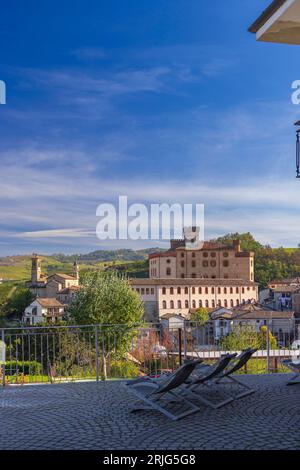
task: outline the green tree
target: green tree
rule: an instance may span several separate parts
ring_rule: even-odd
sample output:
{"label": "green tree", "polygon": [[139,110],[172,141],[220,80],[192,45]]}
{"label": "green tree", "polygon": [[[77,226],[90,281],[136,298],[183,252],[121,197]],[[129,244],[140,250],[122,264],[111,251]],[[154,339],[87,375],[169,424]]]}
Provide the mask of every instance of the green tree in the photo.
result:
{"label": "green tree", "polygon": [[196,322],[200,324],[201,325],[203,325],[208,322],[209,318],[208,311],[206,308],[200,307],[202,308],[197,309],[197,311],[191,314],[191,320]]}
{"label": "green tree", "polygon": [[139,296],[131,287],[127,278],[121,277],[114,273],[105,274],[101,272],[96,271],[85,274],[83,281],[83,285],[68,308],[69,319],[79,325],[103,324],[110,325],[122,325],[131,326],[137,323],[141,322],[144,312],[143,303]]}
{"label": "green tree", "polygon": [[[242,350],[248,348],[263,349],[267,349],[267,329],[264,325],[258,333],[254,326],[250,324],[239,324],[234,326],[230,334],[221,338],[221,347],[225,350]],[[269,330],[269,344],[271,349],[276,349],[277,345],[276,339]]]}
{"label": "green tree", "polygon": [[20,317],[23,315],[25,309],[34,299],[34,297],[30,290],[26,288],[22,287],[16,290],[8,301],[6,306],[6,310],[8,315],[12,314],[17,316]]}
{"label": "green tree", "polygon": [[70,321],[80,325],[90,325],[94,324],[101,325],[98,329],[97,333],[99,349],[102,359],[103,376],[106,377],[106,364],[107,358],[113,355],[115,359],[122,358],[128,354],[132,345],[137,332],[136,325],[141,323],[143,317],[144,311],[143,303],[139,296],[131,287],[127,278],[118,276],[115,272],[104,273],[96,272],[87,273],[84,278],[82,287],[70,305],[68,311]]}

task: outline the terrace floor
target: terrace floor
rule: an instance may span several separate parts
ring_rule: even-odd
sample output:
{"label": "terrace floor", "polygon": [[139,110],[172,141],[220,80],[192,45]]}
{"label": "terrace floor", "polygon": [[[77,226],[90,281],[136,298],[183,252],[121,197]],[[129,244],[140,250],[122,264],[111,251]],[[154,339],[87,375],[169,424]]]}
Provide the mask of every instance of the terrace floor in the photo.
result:
{"label": "terrace floor", "polygon": [[286,387],[288,375],[274,374],[275,375],[240,376],[242,380],[251,385],[257,390],[255,394],[230,404],[216,411],[203,406],[199,412],[184,419],[174,422],[157,412],[148,412],[130,413],[130,405],[136,404],[136,399],[117,381],[97,384],[93,383],[82,383],[8,387],[0,388],[0,449],[133,449],[151,450],[162,449],[174,450],[229,449],[300,449],[300,385]]}

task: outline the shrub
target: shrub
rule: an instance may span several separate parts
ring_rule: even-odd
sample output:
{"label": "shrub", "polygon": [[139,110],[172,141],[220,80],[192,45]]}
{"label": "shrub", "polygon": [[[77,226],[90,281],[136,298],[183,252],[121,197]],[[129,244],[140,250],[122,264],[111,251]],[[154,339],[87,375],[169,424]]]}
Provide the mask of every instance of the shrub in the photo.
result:
{"label": "shrub", "polygon": [[35,361],[7,361],[5,364],[5,376],[14,375],[17,373],[20,374],[22,373],[26,375],[40,375],[41,373],[41,365],[39,362]]}
{"label": "shrub", "polygon": [[139,369],[138,365],[132,362],[127,362],[120,360],[112,360],[109,365],[108,363],[107,365],[108,373],[108,377],[111,378],[134,378],[139,376]]}

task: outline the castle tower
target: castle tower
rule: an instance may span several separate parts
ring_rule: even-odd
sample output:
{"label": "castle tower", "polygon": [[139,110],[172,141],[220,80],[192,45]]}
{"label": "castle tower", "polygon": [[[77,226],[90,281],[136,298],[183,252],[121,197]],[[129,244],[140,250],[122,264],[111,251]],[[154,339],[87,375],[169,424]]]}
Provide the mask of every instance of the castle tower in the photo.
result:
{"label": "castle tower", "polygon": [[31,279],[31,281],[33,285],[41,281],[41,273],[42,275],[41,268],[41,264],[42,258],[36,254],[34,253],[32,257]]}
{"label": "castle tower", "polygon": [[79,279],[79,266],[76,260],[73,265],[73,275],[78,281]]}

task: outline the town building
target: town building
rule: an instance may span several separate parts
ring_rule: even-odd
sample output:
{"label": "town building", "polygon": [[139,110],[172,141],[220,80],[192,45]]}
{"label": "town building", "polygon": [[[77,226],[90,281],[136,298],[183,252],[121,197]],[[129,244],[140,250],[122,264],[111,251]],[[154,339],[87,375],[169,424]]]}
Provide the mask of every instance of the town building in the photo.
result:
{"label": "town building", "polygon": [[72,274],[56,273],[49,276],[42,273],[42,257],[34,253],[32,257],[31,280],[25,283],[26,285],[36,297],[47,298],[57,298],[61,294],[63,295],[64,303],[68,303],[72,300],[75,291],[79,286],[79,267],[76,261],[74,262]]}
{"label": "town building", "polygon": [[248,251],[241,251],[240,240],[235,240],[232,245],[226,245],[216,242],[205,242],[201,248],[191,249],[184,238],[183,240],[171,240],[171,246],[168,251],[161,253],[154,253],[149,255],[149,277],[152,279],[174,279],[178,278],[183,279],[241,279],[254,282],[254,252]]}
{"label": "town building", "polygon": [[66,306],[72,301],[80,288],[79,281],[79,266],[75,261],[72,274],[56,273],[49,276],[42,273],[42,257],[34,253],[32,259],[31,280],[25,283],[36,298],[25,310],[22,319],[23,323],[34,326],[39,323],[45,322],[56,323],[62,319],[64,315]]}
{"label": "town building", "polygon": [[180,279],[176,278],[172,279],[163,279],[138,278],[130,280],[131,286],[141,297],[144,303],[146,321],[153,322],[158,322],[170,314],[175,314],[189,320],[192,312],[201,307],[209,309],[214,309],[220,306],[231,308],[251,302],[257,301],[258,295],[258,285],[254,282],[248,280],[238,279],[208,279],[200,278],[196,279],[188,278]]}
{"label": "town building", "polygon": [[221,337],[225,336],[231,333],[236,326],[240,325],[244,326],[246,324],[252,327],[256,332],[260,332],[263,326],[267,326],[272,334],[282,346],[287,345],[293,340],[296,333],[295,313],[291,311],[282,311],[274,310],[258,303],[259,302],[251,302],[244,305],[241,305],[232,309],[219,308],[214,311],[210,312],[210,323],[212,324],[212,328],[215,341],[219,341]]}
{"label": "town building", "polygon": [[65,310],[65,306],[55,298],[45,298],[37,297],[25,310],[23,315],[22,322],[27,325],[33,326],[38,324],[47,322],[55,324],[63,319],[64,312]]}
{"label": "town building", "polygon": [[278,279],[273,280],[268,284],[267,288],[260,292],[259,297],[261,303],[275,310],[282,311],[291,311],[295,312],[296,317],[300,317],[300,277],[289,279]]}

